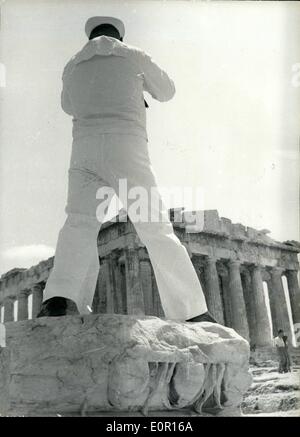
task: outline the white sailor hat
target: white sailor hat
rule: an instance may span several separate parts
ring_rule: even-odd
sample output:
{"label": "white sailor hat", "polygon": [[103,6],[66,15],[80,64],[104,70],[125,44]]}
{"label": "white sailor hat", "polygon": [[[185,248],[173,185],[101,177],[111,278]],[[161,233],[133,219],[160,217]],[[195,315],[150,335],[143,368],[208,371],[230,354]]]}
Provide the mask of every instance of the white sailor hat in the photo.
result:
{"label": "white sailor hat", "polygon": [[120,19],[112,17],[99,16],[95,16],[88,19],[85,25],[85,32],[89,39],[91,33],[94,28],[102,24],[110,24],[117,28],[121,38],[123,38],[125,34],[125,28],[124,24]]}

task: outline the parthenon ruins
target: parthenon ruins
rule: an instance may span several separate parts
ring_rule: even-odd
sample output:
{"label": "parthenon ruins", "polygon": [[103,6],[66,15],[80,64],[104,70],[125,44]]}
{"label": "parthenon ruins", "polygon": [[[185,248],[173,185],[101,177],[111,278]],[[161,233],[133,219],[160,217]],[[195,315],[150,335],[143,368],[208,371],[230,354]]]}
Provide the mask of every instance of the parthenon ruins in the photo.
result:
{"label": "parthenon ruins", "polygon": [[[298,279],[300,243],[293,241],[277,242],[267,235],[269,231],[263,230],[259,231],[219,216],[216,210],[203,211],[203,223],[199,229],[187,224],[184,208],[170,209],[170,217],[176,234],[187,250],[201,282],[206,297],[209,310],[221,324],[234,328],[237,332],[250,341],[250,345],[257,347],[270,345],[274,335],[280,327],[290,336],[294,326],[300,322],[300,293]],[[103,224],[98,237],[98,244],[100,271],[92,309],[93,313],[110,313],[164,316],[153,271],[146,248],[139,239],[131,222],[118,219]],[[24,320],[36,316],[42,303],[43,290],[53,264],[53,257],[28,269],[16,268],[2,275],[0,282],[1,321],[5,323],[14,320]],[[181,223],[174,219],[174,214],[179,212],[182,218]],[[286,277],[286,293],[282,278]],[[30,309],[28,303],[29,295],[32,295]],[[16,311],[14,302],[18,302]]]}

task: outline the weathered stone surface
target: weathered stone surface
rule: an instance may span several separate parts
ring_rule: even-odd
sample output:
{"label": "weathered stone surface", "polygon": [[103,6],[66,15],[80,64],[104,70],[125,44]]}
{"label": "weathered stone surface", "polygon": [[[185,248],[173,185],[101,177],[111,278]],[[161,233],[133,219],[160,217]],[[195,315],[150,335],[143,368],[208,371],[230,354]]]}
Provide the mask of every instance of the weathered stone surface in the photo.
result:
{"label": "weathered stone surface", "polygon": [[231,329],[212,323],[181,323],[149,316],[139,317],[123,315],[106,315],[70,316],[55,318],[43,318],[6,324],[6,347],[1,350],[0,361],[0,388],[9,380],[8,386],[0,395],[0,414],[44,415],[69,413],[90,414],[113,411],[118,412],[142,412],[179,410],[188,408],[199,413],[208,411],[225,415],[237,415],[244,394],[251,384],[251,377],[248,371],[249,344]]}
{"label": "weathered stone surface", "polygon": [[247,416],[299,416],[300,410],[300,370],[298,366],[294,365],[291,373],[279,374],[277,370],[279,363],[269,361],[271,365],[262,367],[254,366],[250,369],[253,376],[253,383],[245,395],[242,405],[243,414]]}
{"label": "weathered stone surface", "polygon": [[8,411],[9,407],[9,386],[10,364],[10,356],[8,348],[0,346],[0,417],[3,411],[4,412]]}

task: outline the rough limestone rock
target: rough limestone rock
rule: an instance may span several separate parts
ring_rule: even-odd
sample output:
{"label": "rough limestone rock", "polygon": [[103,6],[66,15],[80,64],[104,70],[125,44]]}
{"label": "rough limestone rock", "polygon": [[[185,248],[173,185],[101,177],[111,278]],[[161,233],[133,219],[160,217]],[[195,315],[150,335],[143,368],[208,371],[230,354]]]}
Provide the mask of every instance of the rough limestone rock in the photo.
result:
{"label": "rough limestone rock", "polygon": [[275,367],[260,367],[254,366],[250,368],[253,378],[253,382],[251,386],[244,396],[244,400],[242,406],[243,415],[259,417],[262,416],[300,416],[300,369],[298,365],[293,364],[292,368],[292,372],[281,374],[278,371],[278,362]]}
{"label": "rough limestone rock", "polygon": [[183,323],[150,316],[140,317],[112,314],[85,315],[53,318],[42,318],[6,324],[6,347],[0,349],[0,414],[16,415],[97,414],[108,412],[139,412],[145,415],[153,411],[188,410],[198,414],[239,415],[239,406],[252,381],[248,366],[250,352],[248,343],[232,329],[206,322],[200,323]]}

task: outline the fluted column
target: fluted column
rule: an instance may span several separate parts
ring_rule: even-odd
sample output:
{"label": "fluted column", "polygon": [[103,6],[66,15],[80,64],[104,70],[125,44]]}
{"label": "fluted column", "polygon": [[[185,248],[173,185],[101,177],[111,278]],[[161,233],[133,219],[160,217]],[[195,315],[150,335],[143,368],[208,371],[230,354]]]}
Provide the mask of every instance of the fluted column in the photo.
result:
{"label": "fluted column", "polygon": [[271,344],[271,328],[269,322],[267,308],[265,299],[264,294],[263,283],[260,266],[255,265],[252,270],[251,274],[252,280],[252,290],[253,304],[255,315],[255,344],[258,346],[265,346]]}
{"label": "fluted column", "polygon": [[126,280],[127,311],[128,314],[144,315],[145,311],[143,293],[140,277],[139,258],[137,249],[133,248],[125,248],[125,258]]}
{"label": "fluted column", "polygon": [[286,273],[289,294],[292,314],[294,324],[299,323],[300,323],[300,291],[298,279],[298,271],[296,270],[288,270]]}
{"label": "fluted column", "polygon": [[14,298],[12,297],[6,297],[4,300],[4,323],[14,321]]}
{"label": "fluted column", "polygon": [[[272,318],[275,317],[275,322],[274,326],[278,329],[282,329],[287,335],[291,336],[291,328],[288,313],[287,305],[283,286],[282,279],[282,275],[283,269],[277,267],[273,267],[271,271],[271,285],[270,290],[269,297],[272,302],[271,306],[271,310],[273,310]],[[273,335],[277,335],[277,332],[273,332]]]}
{"label": "fluted column", "polygon": [[43,300],[43,294],[44,284],[42,283],[38,283],[34,285],[33,285],[31,289],[32,293],[32,318],[35,318],[38,314],[40,311]]}
{"label": "fluted column", "polygon": [[158,317],[163,317],[165,316],[161,301],[159,292],[155,275],[154,271],[152,268],[151,275],[152,280],[151,282],[152,286],[153,298],[153,315],[157,316]]}
{"label": "fluted column", "polygon": [[248,326],[246,308],[244,299],[243,290],[240,273],[240,264],[237,260],[233,260],[229,262],[229,290],[231,301],[231,314],[232,328],[236,330],[241,336],[248,340],[249,340],[249,330]]}
{"label": "fluted column", "polygon": [[119,314],[126,314],[125,296],[123,295],[122,284],[121,266],[119,260],[119,255],[115,254],[112,261],[114,280],[114,296],[115,308],[115,312]]}
{"label": "fluted column", "polygon": [[101,264],[99,269],[99,273],[96,286],[96,292],[98,295],[98,303],[97,308],[94,310],[99,313],[106,313],[107,311],[107,304],[106,299],[107,301],[106,290],[106,269],[105,260],[103,260]]}
{"label": "fluted column", "polygon": [[221,297],[219,280],[216,265],[216,260],[211,257],[207,257],[206,264],[204,269],[205,285],[205,293],[206,301],[208,309],[214,317],[220,324],[224,324],[224,318],[223,307]]}
{"label": "fluted column", "polygon": [[28,319],[28,299],[29,291],[27,290],[22,290],[18,295],[18,305],[17,320],[19,321]]}
{"label": "fluted column", "polygon": [[153,302],[152,276],[151,268],[151,264],[149,259],[141,259],[140,264],[141,281],[143,293],[145,309],[145,314],[150,315],[154,315]]}
{"label": "fluted column", "polygon": [[106,312],[109,313],[114,313],[114,309],[113,288],[113,277],[111,261],[110,257],[108,255],[103,261],[103,265],[102,270],[104,274],[105,278],[105,282],[106,304]]}
{"label": "fluted column", "polygon": [[254,302],[252,290],[252,283],[251,274],[250,270],[248,266],[243,266],[243,269],[241,271],[241,278],[244,298],[246,310],[249,333],[250,345],[253,346],[256,344],[257,337],[256,322],[256,315]]}

